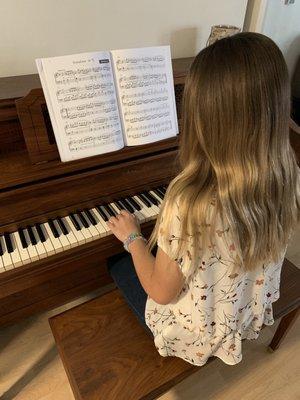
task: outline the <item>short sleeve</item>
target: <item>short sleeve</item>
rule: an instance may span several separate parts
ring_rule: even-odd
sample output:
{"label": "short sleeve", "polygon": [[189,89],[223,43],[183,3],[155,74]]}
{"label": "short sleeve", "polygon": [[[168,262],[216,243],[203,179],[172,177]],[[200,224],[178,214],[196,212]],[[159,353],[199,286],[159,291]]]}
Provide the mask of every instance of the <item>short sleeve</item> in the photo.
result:
{"label": "short sleeve", "polygon": [[184,248],[181,253],[177,254],[178,252],[179,242],[183,240],[181,236],[181,222],[178,203],[175,203],[171,210],[170,209],[171,215],[170,223],[166,226],[165,210],[163,210],[161,217],[160,224],[158,228],[157,245],[173,260],[177,262],[183,274],[186,279],[190,276],[194,269],[194,264],[192,258],[190,246],[191,246],[191,238],[184,238],[185,243]]}

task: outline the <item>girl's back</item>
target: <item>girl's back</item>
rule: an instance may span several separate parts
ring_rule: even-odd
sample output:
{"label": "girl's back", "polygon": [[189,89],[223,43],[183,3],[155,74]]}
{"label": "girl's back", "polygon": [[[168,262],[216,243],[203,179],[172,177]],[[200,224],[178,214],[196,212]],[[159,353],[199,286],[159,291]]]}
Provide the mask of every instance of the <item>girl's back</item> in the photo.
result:
{"label": "girl's back", "polygon": [[281,267],[288,240],[299,219],[299,171],[289,141],[290,88],[286,64],[278,47],[268,38],[260,34],[243,33],[219,41],[200,52],[193,63],[185,85],[180,156],[182,171],[169,186],[161,215],[157,223],[152,239],[172,259],[177,261],[185,278],[185,283],[179,295],[171,304],[159,305],[149,298],[146,307],[146,321],[155,336],[155,343],[161,355],[176,355],[194,364],[203,365],[209,356],[216,355],[229,364],[235,364],[241,360],[241,339],[246,338],[256,338],[263,324],[273,324],[272,303],[278,299]]}

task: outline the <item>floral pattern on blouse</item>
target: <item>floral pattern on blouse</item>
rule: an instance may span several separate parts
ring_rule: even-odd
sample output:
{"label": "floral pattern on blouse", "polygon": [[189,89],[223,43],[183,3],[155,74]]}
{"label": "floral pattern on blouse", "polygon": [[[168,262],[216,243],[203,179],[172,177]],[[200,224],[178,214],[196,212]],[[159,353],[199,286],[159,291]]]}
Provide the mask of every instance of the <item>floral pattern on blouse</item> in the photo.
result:
{"label": "floral pattern on blouse", "polygon": [[[203,252],[200,260],[196,261],[191,258],[191,250],[188,245],[185,252],[176,260],[185,278],[184,286],[176,299],[168,305],[160,305],[148,297],[145,312],[145,320],[153,334],[156,347],[161,356],[177,356],[192,364],[200,366],[205,364],[210,356],[216,356],[226,363],[232,365],[242,361],[242,339],[256,339],[263,325],[270,325],[274,324],[272,305],[279,297],[280,276],[283,259],[277,264],[272,263],[260,265],[254,270],[246,271],[237,267],[235,246],[230,236],[229,228],[222,226],[220,219],[218,219],[214,236],[211,241],[211,245]],[[177,245],[180,233],[180,220],[178,203],[174,207],[170,232],[167,235],[164,229],[163,214],[158,237],[158,246],[172,258]]]}

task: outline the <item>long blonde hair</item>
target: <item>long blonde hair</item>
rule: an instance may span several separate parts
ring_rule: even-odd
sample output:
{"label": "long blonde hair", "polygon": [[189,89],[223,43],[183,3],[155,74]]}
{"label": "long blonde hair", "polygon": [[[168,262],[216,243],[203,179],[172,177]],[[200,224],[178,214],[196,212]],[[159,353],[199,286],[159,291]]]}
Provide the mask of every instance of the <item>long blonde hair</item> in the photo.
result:
{"label": "long blonde hair", "polygon": [[[170,227],[172,205],[180,198],[181,238],[177,251],[177,256],[186,245],[186,238],[191,236],[194,258],[209,243],[208,235],[202,235],[203,227],[209,225],[212,233],[216,214],[220,215],[233,237],[240,265],[249,270],[266,261],[277,261],[281,256],[286,246],[291,233],[299,220],[300,201],[299,192],[299,171],[294,153],[289,142],[290,88],[287,67],[281,52],[272,40],[263,35],[255,33],[242,33],[220,40],[200,52],[195,59],[186,78],[183,99],[181,133],[179,151],[181,171],[169,186],[163,206],[165,228]],[[160,215],[150,240],[151,245],[156,242],[161,219]],[[208,221],[209,204],[213,198],[215,202],[215,215]]]}

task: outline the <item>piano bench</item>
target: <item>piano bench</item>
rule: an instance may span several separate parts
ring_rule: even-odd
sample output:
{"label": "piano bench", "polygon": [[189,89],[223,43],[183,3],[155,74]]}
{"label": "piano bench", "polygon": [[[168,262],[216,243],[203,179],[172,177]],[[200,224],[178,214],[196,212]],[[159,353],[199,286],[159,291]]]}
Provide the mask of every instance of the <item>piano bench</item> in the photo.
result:
{"label": "piano bench", "polygon": [[[154,346],[153,339],[140,324],[125,302],[119,290],[116,289],[110,292],[51,318],[49,322],[76,400],[124,400],[155,399],[185,378],[200,369],[176,357],[161,357]],[[274,318],[284,317],[275,334],[272,342],[274,349],[278,347],[281,339],[296,317],[300,302],[299,292],[300,276],[300,270],[286,259],[282,270],[281,289],[281,297],[274,305]]]}

